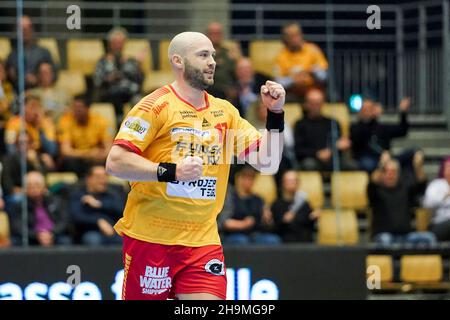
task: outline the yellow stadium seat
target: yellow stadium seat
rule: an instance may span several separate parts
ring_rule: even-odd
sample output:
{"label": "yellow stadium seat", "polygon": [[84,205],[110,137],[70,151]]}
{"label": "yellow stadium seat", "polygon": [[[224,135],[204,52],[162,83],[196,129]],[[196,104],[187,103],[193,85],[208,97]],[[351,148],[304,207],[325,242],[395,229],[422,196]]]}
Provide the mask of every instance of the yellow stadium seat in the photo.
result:
{"label": "yellow stadium seat", "polygon": [[61,89],[66,91],[71,97],[81,94],[85,93],[86,89],[86,81],[84,75],[79,71],[61,70],[58,75],[58,79],[56,83],[56,86]]}
{"label": "yellow stadium seat", "polygon": [[350,122],[350,115],[347,106],[344,104],[339,103],[337,104],[326,104],[323,106],[321,111],[322,115],[326,116],[335,120],[339,123],[340,128],[342,137],[349,138]]}
{"label": "yellow stadium seat", "polygon": [[252,192],[262,198],[267,206],[269,206],[276,200],[277,194],[277,190],[275,181],[274,177],[270,175],[266,175],[258,174],[255,179],[254,184],[252,188]]}
{"label": "yellow stadium seat", "polygon": [[162,71],[154,71],[150,73],[147,73],[143,84],[143,91],[146,95],[150,93],[156,89],[165,85],[169,84],[174,81],[173,75],[171,71],[170,72]]}
{"label": "yellow stadium seat", "polygon": [[443,277],[443,263],[441,255],[406,255],[401,257],[400,268],[400,276],[401,280],[406,282],[421,283],[440,282]]}
{"label": "yellow stadium seat", "polygon": [[90,109],[93,113],[100,115],[106,119],[111,133],[114,134],[116,133],[117,121],[115,110],[113,104],[109,103],[95,103],[91,104]]}
{"label": "yellow stadium seat", "polygon": [[369,255],[366,259],[366,267],[368,268],[371,266],[376,266],[379,268],[380,272],[380,281],[381,283],[392,282],[394,278],[393,273],[394,269],[392,256],[388,255]]}
{"label": "yellow stadium seat", "polygon": [[128,39],[125,43],[122,54],[126,57],[136,58],[139,62],[142,58],[142,70],[146,73],[153,69],[152,54],[150,44],[147,40],[143,39]]}
{"label": "yellow stadium seat", "polygon": [[249,48],[249,56],[253,64],[254,69],[259,72],[263,73],[269,76],[273,76],[274,72],[275,64],[275,60],[277,56],[283,47],[283,43],[278,40],[255,40],[250,43]]}
{"label": "yellow stadium seat", "polygon": [[170,40],[161,40],[159,43],[159,70],[162,71],[170,72],[172,71],[168,57],[168,49],[170,42]]}
{"label": "yellow stadium seat", "polygon": [[294,129],[295,123],[303,117],[303,111],[301,105],[298,103],[287,103],[284,105],[285,117],[285,122],[293,129]]}
{"label": "yellow stadium seat", "polygon": [[10,228],[8,216],[5,212],[1,211],[0,214],[0,247],[9,246],[10,242]]}
{"label": "yellow stadium seat", "polygon": [[46,174],[46,182],[48,186],[51,186],[60,183],[72,184],[77,183],[78,179],[76,174],[72,172],[51,172]]}
{"label": "yellow stadium seat", "polygon": [[415,217],[416,231],[428,231],[428,229],[430,222],[432,214],[432,210],[425,208],[417,208],[415,211]]}
{"label": "yellow stadium seat", "polygon": [[242,51],[241,46],[239,42],[234,40],[224,40],[223,45],[226,49],[228,49],[229,54],[230,58],[231,58],[236,61],[240,58],[242,57]]}
{"label": "yellow stadium seat", "polygon": [[306,192],[308,196],[308,200],[310,204],[313,209],[319,209],[323,208],[324,204],[324,197],[322,176],[321,176],[320,172],[312,171],[298,171],[298,177],[300,182],[299,186],[299,190]]}
{"label": "yellow stadium seat", "polygon": [[368,205],[367,187],[369,180],[368,174],[363,171],[354,171],[352,172],[333,172],[331,176],[331,202],[333,207],[337,207],[356,210],[366,210]]}
{"label": "yellow stadium seat", "polygon": [[104,54],[105,53],[103,44],[101,40],[97,39],[71,39],[67,41],[67,69],[74,71],[81,71],[85,75],[91,75],[94,71],[97,63]]}
{"label": "yellow stadium seat", "polygon": [[48,49],[51,55],[53,60],[56,64],[60,64],[61,61],[57,42],[55,38],[39,38],[37,42],[38,45]]}
{"label": "yellow stadium seat", "polygon": [[9,55],[11,51],[11,43],[9,38],[4,37],[0,37],[0,59],[2,60],[6,60]]}
{"label": "yellow stadium seat", "polygon": [[352,245],[357,243],[359,239],[358,226],[356,214],[353,210],[341,210],[338,217],[336,210],[322,210],[318,220],[318,235],[317,240],[319,244],[326,245],[336,245],[343,244]]}

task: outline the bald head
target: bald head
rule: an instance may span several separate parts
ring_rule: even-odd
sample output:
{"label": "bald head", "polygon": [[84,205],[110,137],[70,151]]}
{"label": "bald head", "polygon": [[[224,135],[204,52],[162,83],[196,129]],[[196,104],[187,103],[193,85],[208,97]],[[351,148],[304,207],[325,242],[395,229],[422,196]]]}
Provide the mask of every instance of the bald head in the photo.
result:
{"label": "bald head", "polygon": [[185,58],[188,54],[190,52],[194,51],[198,46],[210,44],[212,46],[211,42],[206,35],[198,32],[184,32],[176,35],[171,41],[169,45],[168,52],[168,57],[171,62],[174,55],[178,55],[182,58]]}

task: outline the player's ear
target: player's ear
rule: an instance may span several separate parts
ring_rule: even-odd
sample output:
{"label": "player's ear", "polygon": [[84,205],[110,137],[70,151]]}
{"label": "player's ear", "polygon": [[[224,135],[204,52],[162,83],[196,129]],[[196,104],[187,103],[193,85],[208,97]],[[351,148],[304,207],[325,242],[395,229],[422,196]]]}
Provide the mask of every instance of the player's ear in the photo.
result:
{"label": "player's ear", "polygon": [[181,56],[177,54],[174,54],[171,60],[173,65],[178,69],[183,69],[184,64],[183,60]]}

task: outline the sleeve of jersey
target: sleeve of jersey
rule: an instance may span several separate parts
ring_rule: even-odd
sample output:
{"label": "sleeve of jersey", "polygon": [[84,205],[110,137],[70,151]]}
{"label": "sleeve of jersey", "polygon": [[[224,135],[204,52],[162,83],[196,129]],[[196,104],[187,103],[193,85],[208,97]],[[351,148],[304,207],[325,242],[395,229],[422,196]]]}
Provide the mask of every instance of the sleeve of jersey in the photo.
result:
{"label": "sleeve of jersey", "polygon": [[150,108],[142,106],[139,103],[133,107],[123,120],[120,129],[115,138],[113,144],[120,146],[130,151],[140,155],[149,145],[154,139],[159,129],[159,122],[154,113]]}
{"label": "sleeve of jersey", "polygon": [[255,128],[246,120],[242,118],[237,111],[234,114],[234,118],[232,127],[234,135],[234,154],[240,159],[245,159],[248,154],[258,149],[261,141],[262,135],[259,131]]}

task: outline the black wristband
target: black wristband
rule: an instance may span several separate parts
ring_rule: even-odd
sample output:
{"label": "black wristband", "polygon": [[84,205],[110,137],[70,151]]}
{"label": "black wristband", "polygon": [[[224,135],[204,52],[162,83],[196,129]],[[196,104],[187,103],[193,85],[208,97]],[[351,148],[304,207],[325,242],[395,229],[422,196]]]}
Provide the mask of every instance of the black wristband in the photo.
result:
{"label": "black wristband", "polygon": [[158,164],[157,173],[157,177],[159,182],[171,182],[176,181],[176,164],[174,163],[166,163],[162,162]]}
{"label": "black wristband", "polygon": [[276,113],[272,112],[268,109],[267,112],[266,129],[270,131],[271,129],[279,130],[279,132],[283,132],[284,130],[284,110],[280,113]]}

